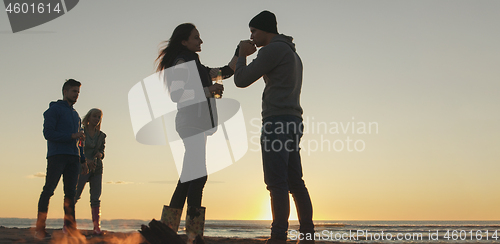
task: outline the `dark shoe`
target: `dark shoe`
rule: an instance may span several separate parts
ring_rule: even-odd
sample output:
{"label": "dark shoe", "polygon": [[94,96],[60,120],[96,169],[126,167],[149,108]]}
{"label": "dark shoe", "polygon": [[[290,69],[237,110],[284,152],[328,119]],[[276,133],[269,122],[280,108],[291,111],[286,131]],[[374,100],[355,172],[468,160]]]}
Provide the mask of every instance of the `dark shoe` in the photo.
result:
{"label": "dark shoe", "polygon": [[51,239],[51,235],[44,230],[40,230],[42,231],[35,231],[34,239],[35,238],[37,240],[47,240]]}
{"label": "dark shoe", "polygon": [[51,238],[51,236],[50,234],[46,232],[45,228],[46,226],[47,212],[38,212],[37,216],[37,220],[35,230],[35,236],[34,234],[35,239],[40,240],[46,240]]}
{"label": "dark shoe", "polygon": [[299,240],[298,239],[297,244],[315,244],[315,241],[313,240]]}
{"label": "dark shoe", "polygon": [[[303,235],[304,235],[302,240],[297,240],[296,244],[315,244],[315,239],[314,241],[315,236],[315,232],[314,231],[312,232],[304,232]],[[309,239],[314,239],[312,240],[307,240]]]}
{"label": "dark shoe", "polygon": [[286,240],[272,239],[268,239],[266,242],[266,244],[286,244]]}

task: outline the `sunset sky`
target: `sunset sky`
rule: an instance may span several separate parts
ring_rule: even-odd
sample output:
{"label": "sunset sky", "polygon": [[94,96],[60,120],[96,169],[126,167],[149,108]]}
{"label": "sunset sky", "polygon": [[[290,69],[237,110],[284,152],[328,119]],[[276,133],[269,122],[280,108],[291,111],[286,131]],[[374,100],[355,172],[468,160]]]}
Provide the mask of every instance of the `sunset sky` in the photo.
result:
{"label": "sunset sky", "polygon": [[[103,109],[102,129],[107,135],[103,180],[102,219],[159,219],[163,204],[169,204],[178,176],[169,146],[149,146],[138,143],[134,138],[128,106],[128,91],[137,83],[155,72],[154,61],[163,42],[167,40],[177,25],[187,22],[196,24],[203,41],[200,59],[205,65],[215,67],[227,64],[240,40],[249,39],[248,21],[262,10],[270,10],[277,15],[278,32],[292,36],[304,66],[304,73],[301,100],[307,132],[302,139],[302,158],[305,181],[312,197],[315,220],[499,220],[500,150],[500,30],[500,1],[207,1],[80,1],[74,9],[53,21],[13,35],[6,12],[0,10],[0,110],[1,117],[0,168],[0,217],[35,218],[46,167],[46,141],[42,135],[43,114],[50,102],[62,98],[61,89],[65,79],[73,78],[82,82],[80,97],[75,107],[82,118],[91,107]],[[250,219],[270,219],[269,194],[264,185],[260,148],[258,144],[262,92],[264,85],[262,78],[246,89],[237,88],[231,78],[224,81],[224,96],[239,100],[244,115],[249,147],[244,157],[229,167],[210,175],[204,191],[203,206],[207,207],[207,219],[235,220]],[[49,206],[49,218],[63,218],[63,194],[61,181]],[[77,206],[77,218],[90,218],[88,186]]]}

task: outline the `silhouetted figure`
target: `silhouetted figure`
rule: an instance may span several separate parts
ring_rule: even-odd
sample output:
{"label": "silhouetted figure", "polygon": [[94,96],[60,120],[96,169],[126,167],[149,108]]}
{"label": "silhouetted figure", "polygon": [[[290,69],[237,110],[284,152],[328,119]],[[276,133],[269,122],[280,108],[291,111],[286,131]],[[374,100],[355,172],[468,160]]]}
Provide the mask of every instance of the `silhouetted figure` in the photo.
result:
{"label": "silhouetted figure", "polygon": [[[202,42],[199,32],[193,24],[185,23],[176,27],[165,49],[161,50],[158,60],[157,72],[165,70],[165,82],[172,100],[177,103],[178,110],[175,120],[176,129],[184,144],[185,152],[181,174],[169,206],[164,206],[162,214],[161,221],[177,232],[183,207],[187,198],[186,232],[188,237],[188,243],[195,243],[196,237],[201,238],[203,234],[205,215],[205,207],[201,207],[203,189],[207,180],[206,159],[206,147],[207,137],[215,132],[217,125],[217,113],[214,94],[222,95],[223,86],[212,82],[220,72],[223,79],[233,76],[236,57],[226,66],[219,68],[210,68],[202,65],[196,52],[200,52]],[[187,70],[187,63],[193,61],[196,65],[196,70]],[[190,72],[199,75],[200,80],[194,79]]]}
{"label": "silhouetted figure", "polygon": [[102,160],[104,157],[105,142],[106,134],[100,130],[101,126],[103,113],[100,109],[94,108],[89,110],[83,120],[83,126],[86,137],[83,150],[84,152],[86,164],[83,164],[84,169],[79,179],[77,187],[76,201],[78,201],[87,182],[89,182],[90,190],[90,198],[91,210],[93,225],[93,235],[101,235],[105,234],[101,231],[100,224],[100,218],[101,214],[100,207],[100,198],[102,190],[102,184],[103,164]]}
{"label": "silhouetted figure", "polygon": [[73,107],[77,100],[79,95],[81,83],[73,79],[69,79],[64,84],[62,89],[63,95],[63,99],[55,102],[51,102],[48,109],[43,114],[44,118],[43,133],[46,140],[48,149],[47,156],[47,166],[45,182],[38,204],[38,213],[36,227],[35,238],[40,239],[46,238],[51,236],[45,230],[49,201],[55,190],[62,175],[64,186],[64,231],[70,234],[76,232],[75,213],[75,203],[76,187],[80,171],[80,151],[77,142],[85,140],[85,134],[80,129],[81,120],[77,112]]}
{"label": "silhouetted figure", "polygon": [[[266,85],[262,96],[262,113],[263,121],[261,141],[261,147],[264,171],[264,180],[270,193],[273,218],[271,236],[267,243],[286,243],[287,238],[289,211],[289,191],[294,199],[300,224],[299,232],[314,234],[314,225],[312,219],[312,205],[308,191],[302,178],[302,165],[298,146],[303,133],[302,115],[303,111],[300,105],[303,66],[291,37],[278,34],[276,18],[274,14],[268,11],[262,11],[250,21],[251,40],[241,41],[239,45],[239,56],[236,66],[234,81],[237,87],[247,87],[263,76]],[[261,47],[256,58],[250,64],[246,64],[246,57],[256,51],[256,46]],[[302,241],[299,243],[314,243],[314,239],[310,241]]]}

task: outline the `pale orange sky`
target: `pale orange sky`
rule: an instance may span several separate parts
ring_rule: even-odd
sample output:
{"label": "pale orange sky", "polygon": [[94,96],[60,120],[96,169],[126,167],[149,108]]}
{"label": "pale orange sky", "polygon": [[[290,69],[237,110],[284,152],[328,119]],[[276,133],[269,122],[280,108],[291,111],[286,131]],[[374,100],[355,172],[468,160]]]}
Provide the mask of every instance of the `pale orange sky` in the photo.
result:
{"label": "pale orange sky", "polygon": [[[500,34],[498,30],[500,1],[287,1],[260,2],[198,1],[169,3],[158,1],[116,3],[111,1],[90,2],[81,0],[73,10],[57,19],[24,32],[12,34],[6,13],[0,10],[0,97],[1,121],[0,200],[0,217],[35,218],[38,198],[45,179],[33,176],[46,170],[46,143],[42,134],[43,114],[50,101],[61,99],[61,87],[65,79],[74,78],[82,82],[81,95],[75,107],[82,117],[90,108],[99,107],[104,111],[102,130],[108,134],[103,181],[102,209],[104,219],[144,219],[159,218],[163,204],[168,204],[178,175],[168,146],[146,146],[135,141],[128,110],[127,95],[131,87],[154,72],[153,63],[160,45],[180,22],[193,22],[203,38],[201,61],[208,66],[219,66],[228,63],[240,39],[249,39],[248,21],[265,8],[277,14],[279,32],[293,36],[304,65],[304,77],[301,102],[310,129],[317,122],[330,126],[376,122],[379,131],[365,134],[340,129],[338,134],[308,132],[303,136],[302,153],[304,176],[313,201],[315,220],[500,220],[500,198],[497,193],[499,164],[500,78]],[[203,205],[207,207],[207,219],[269,219],[269,195],[263,181],[262,164],[256,141],[263,83],[261,79],[247,89],[235,88],[232,78],[225,81],[225,96],[239,100],[244,114],[250,148],[242,159],[229,167],[210,176],[204,192]],[[49,218],[62,218],[62,184],[61,182],[49,206]],[[363,151],[334,150],[325,148],[337,140],[344,143],[362,141]],[[77,218],[90,218],[89,197],[86,191],[77,206]]]}

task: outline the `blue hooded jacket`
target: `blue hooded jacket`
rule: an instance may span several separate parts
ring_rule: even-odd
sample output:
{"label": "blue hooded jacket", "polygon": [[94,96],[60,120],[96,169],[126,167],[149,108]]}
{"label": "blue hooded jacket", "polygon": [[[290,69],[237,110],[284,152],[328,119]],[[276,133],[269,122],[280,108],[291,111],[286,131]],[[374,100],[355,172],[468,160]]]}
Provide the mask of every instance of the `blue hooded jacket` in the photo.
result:
{"label": "blue hooded jacket", "polygon": [[78,113],[73,107],[69,105],[67,101],[59,100],[58,101],[49,103],[49,108],[43,113],[44,119],[43,132],[44,136],[47,141],[47,149],[48,147],[47,157],[60,154],[80,156],[80,152],[77,139],[71,139],[71,134],[79,132],[81,124],[81,120]]}

